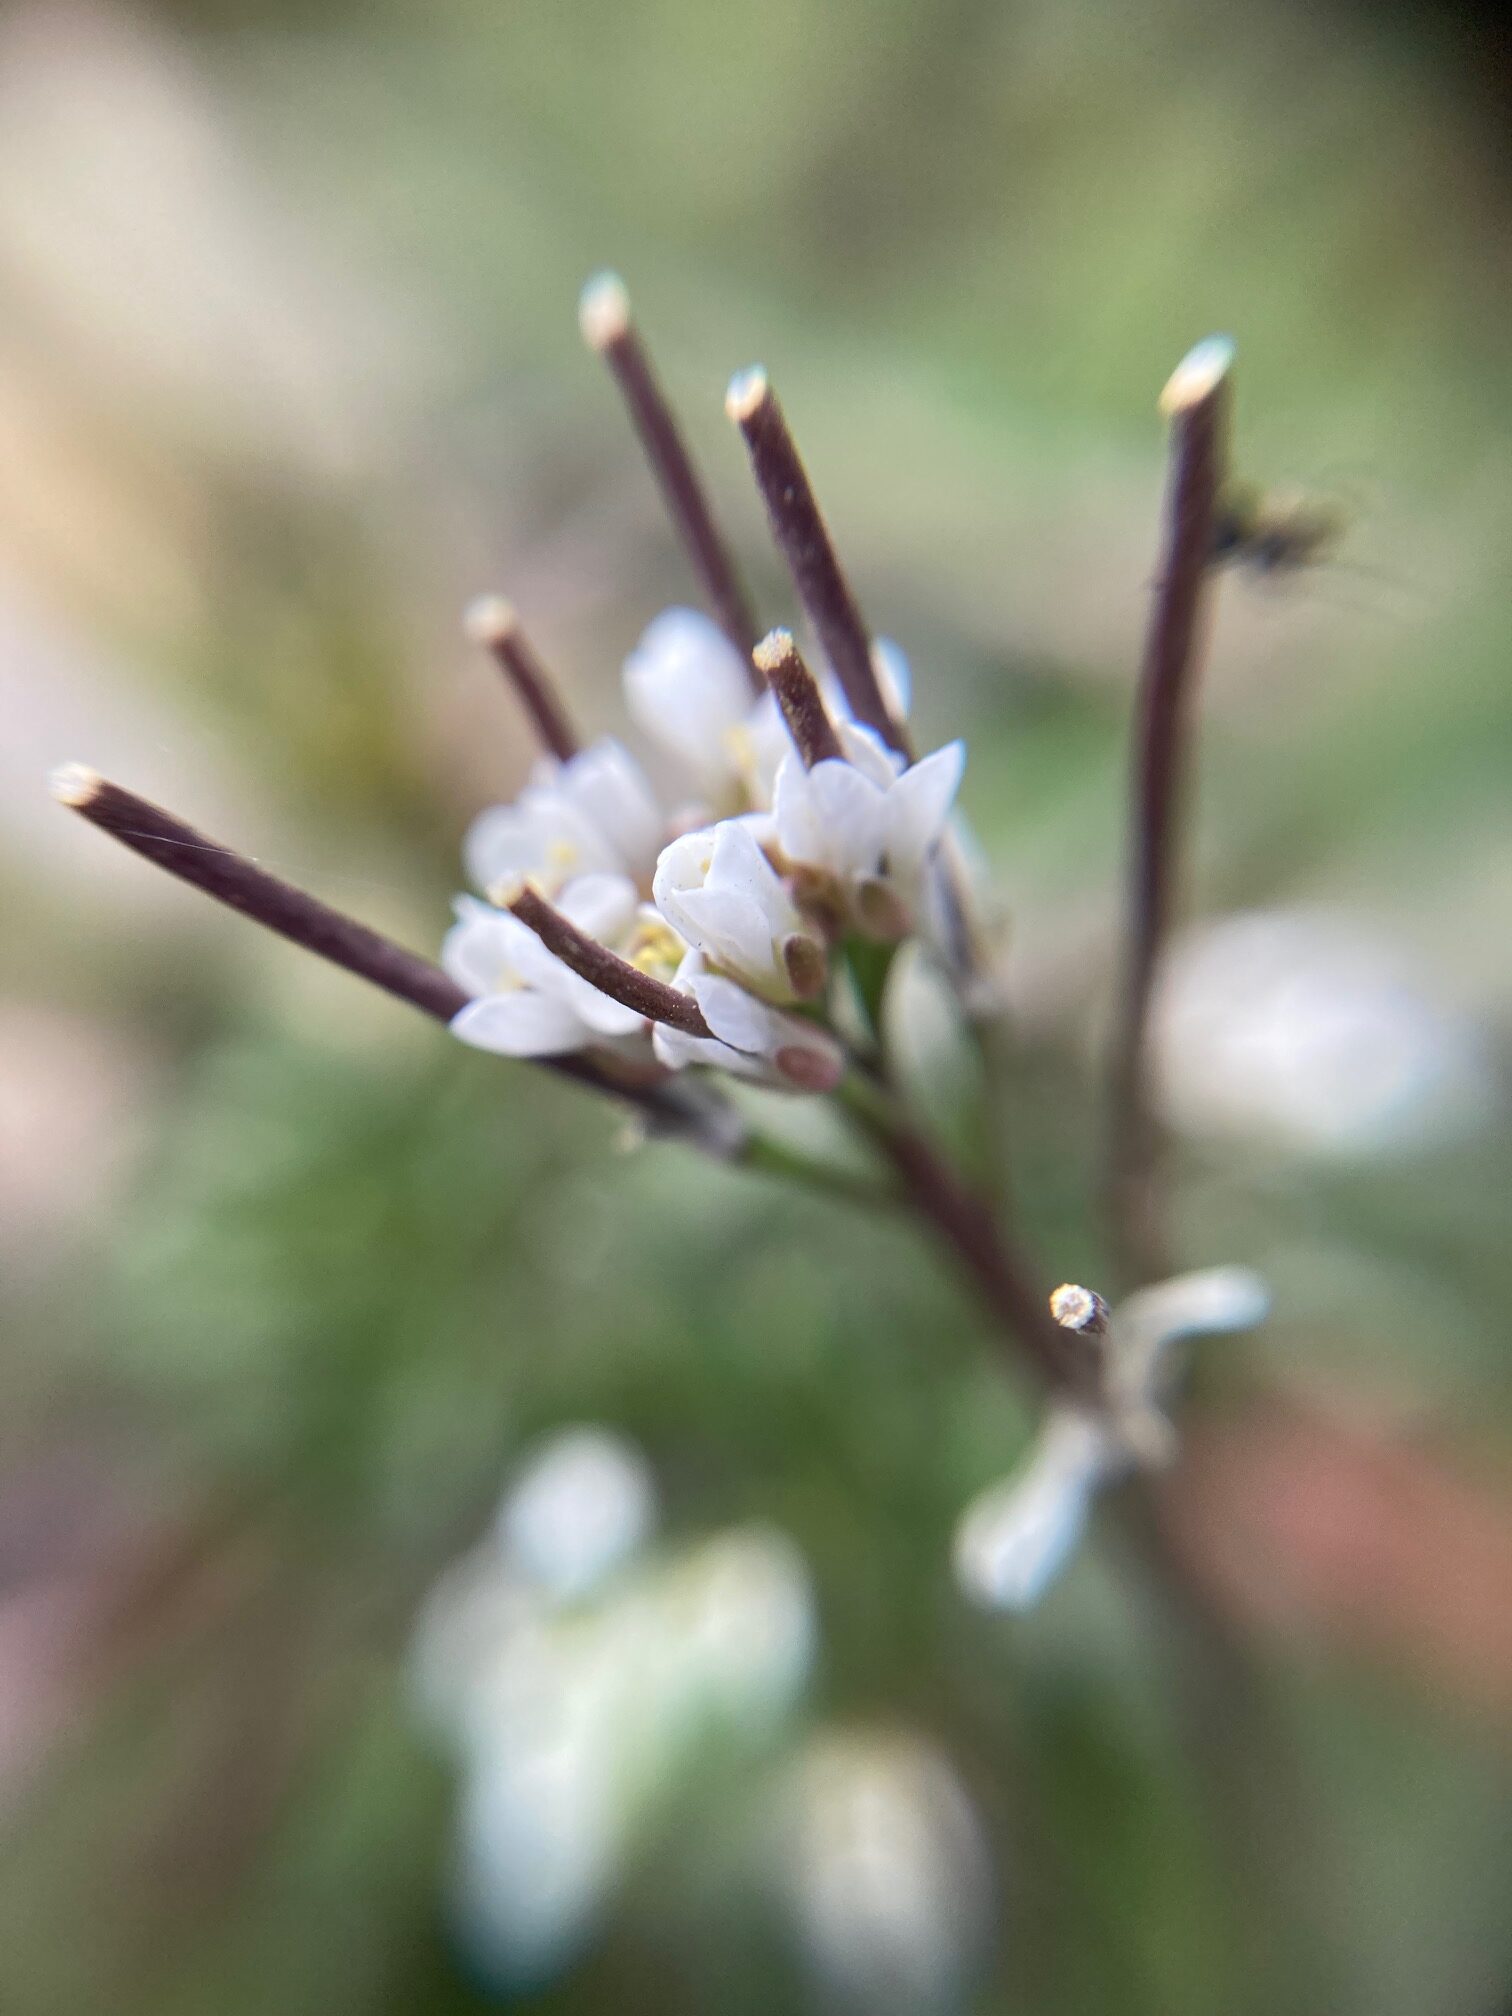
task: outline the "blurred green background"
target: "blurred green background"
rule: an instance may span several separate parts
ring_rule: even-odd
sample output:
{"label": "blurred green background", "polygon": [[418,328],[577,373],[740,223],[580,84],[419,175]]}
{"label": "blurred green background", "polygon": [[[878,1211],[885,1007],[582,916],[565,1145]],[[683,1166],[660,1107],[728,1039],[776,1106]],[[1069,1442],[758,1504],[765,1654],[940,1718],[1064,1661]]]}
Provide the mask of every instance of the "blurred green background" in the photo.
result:
{"label": "blurred green background", "polygon": [[[267,0],[125,8],[35,0],[0,15],[0,1510],[0,2007],[7,2012],[463,2012],[516,1998],[540,2009],[1493,2012],[1512,1988],[1512,1528],[1506,1081],[1512,904],[1507,558],[1512,546],[1512,203],[1494,77],[1427,18],[1269,4],[788,0],[741,12],[680,0]],[[965,802],[1014,919],[1011,1146],[1023,1233],[1053,1282],[1098,1279],[1096,1068],[1115,942],[1127,709],[1154,552],[1161,451],[1153,397],[1185,347],[1215,327],[1238,338],[1240,466],[1345,501],[1350,529],[1336,559],[1283,581],[1225,580],[1208,682],[1187,910],[1278,919],[1274,1016],[1230,1052],[1172,1059],[1182,1262],[1259,1264],[1277,1289],[1273,1324],[1210,1355],[1169,1507],[1188,1573],[1232,1623],[1275,1753],[1269,1811],[1234,1805],[1213,1760],[1256,1724],[1195,1728],[1190,1649],[1113,1521],[1040,1609],[1012,1621],[971,1613],[948,1573],[955,1517],[1023,1448],[1032,1416],[963,1289],[896,1225],[646,1148],[573,1090],[479,1054],[169,885],[47,802],[46,769],[81,757],[422,950],[439,944],[465,820],[521,781],[531,752],[455,614],[480,589],[509,592],[585,716],[622,728],[617,666],[646,620],[691,591],[610,387],[576,338],[576,288],[601,264],[619,267],[772,621],[792,612],[720,400],[729,373],[758,357],[772,370],[871,619],[911,654],[924,744],[970,736]],[[416,1699],[415,1619],[538,1437],[583,1420],[630,1437],[658,1482],[661,1533],[572,1629],[695,1567],[715,1534],[775,1528],[812,1644],[782,1701],[687,1701],[662,1738],[610,1690],[604,1768],[627,1812],[582,1936],[511,1977],[457,1923],[456,1758]],[[1286,935],[1299,916],[1369,948],[1342,973]],[[1406,1091],[1372,1105],[1349,1068],[1375,1041]]]}

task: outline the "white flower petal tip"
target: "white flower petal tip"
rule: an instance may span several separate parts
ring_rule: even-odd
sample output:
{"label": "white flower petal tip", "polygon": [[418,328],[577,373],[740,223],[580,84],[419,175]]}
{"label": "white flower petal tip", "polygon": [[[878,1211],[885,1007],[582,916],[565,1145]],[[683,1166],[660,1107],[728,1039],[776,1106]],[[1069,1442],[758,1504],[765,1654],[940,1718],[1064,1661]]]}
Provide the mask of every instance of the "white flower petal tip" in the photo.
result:
{"label": "white flower petal tip", "polygon": [[1095,1492],[1126,1460],[1095,1420],[1064,1409],[1050,1416],[1027,1463],[1019,1472],[982,1492],[967,1508],[958,1525],[953,1548],[954,1571],[964,1594],[983,1607],[1022,1613],[1038,1602],[1062,1571],[1083,1534]]}
{"label": "white flower petal tip", "polygon": [[1265,1280],[1252,1269],[1235,1265],[1195,1271],[1134,1292],[1119,1305],[1115,1321],[1121,1334],[1133,1330],[1168,1341],[1206,1334],[1236,1333],[1258,1326],[1270,1312],[1271,1296]]}
{"label": "white flower petal tip", "polygon": [[1159,412],[1166,418],[1176,417],[1209,398],[1232,368],[1236,351],[1233,340],[1226,335],[1214,335],[1203,340],[1193,347],[1180,362],[1165,385],[1159,400]]}
{"label": "white flower petal tip", "polygon": [[638,765],[620,745],[606,737],[585,748],[561,765],[542,764],[533,781],[514,803],[488,808],[473,821],[463,842],[463,859],[470,879],[479,889],[490,889],[512,875],[529,876],[548,897],[577,876],[597,872],[617,872],[639,877],[650,872],[663,834],[663,819],[650,788]]}
{"label": "white flower petal tip", "polygon": [[452,1033],[469,1046],[504,1056],[523,1057],[563,1055],[584,1047],[591,1038],[588,1028],[565,1002],[524,987],[511,993],[491,995],[469,1002],[448,1024]]}
{"label": "white flower petal tip", "polygon": [[981,1608],[1020,1614],[1034,1608],[1060,1575],[1084,1530],[1090,1502],[1086,1493],[1067,1496],[1055,1510],[1041,1513],[1032,1525],[1022,1519],[1006,1493],[999,1499],[984,1498],[969,1509],[958,1530],[953,1555],[956,1578],[963,1593]]}
{"label": "white flower petal tip", "polygon": [[581,290],[578,305],[579,330],[585,343],[596,351],[603,352],[622,340],[629,332],[632,314],[629,293],[621,277],[613,271],[605,270],[592,276]]}

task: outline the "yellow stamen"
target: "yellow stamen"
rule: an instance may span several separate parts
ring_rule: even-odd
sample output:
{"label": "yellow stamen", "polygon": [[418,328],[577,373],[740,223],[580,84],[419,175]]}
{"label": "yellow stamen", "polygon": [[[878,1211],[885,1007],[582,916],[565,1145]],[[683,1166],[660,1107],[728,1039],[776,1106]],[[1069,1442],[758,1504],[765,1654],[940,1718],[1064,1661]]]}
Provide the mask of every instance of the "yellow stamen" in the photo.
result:
{"label": "yellow stamen", "polygon": [[644,917],[638,920],[621,956],[640,971],[651,977],[667,981],[672,979],[681,963],[686,949],[680,937],[660,917]]}

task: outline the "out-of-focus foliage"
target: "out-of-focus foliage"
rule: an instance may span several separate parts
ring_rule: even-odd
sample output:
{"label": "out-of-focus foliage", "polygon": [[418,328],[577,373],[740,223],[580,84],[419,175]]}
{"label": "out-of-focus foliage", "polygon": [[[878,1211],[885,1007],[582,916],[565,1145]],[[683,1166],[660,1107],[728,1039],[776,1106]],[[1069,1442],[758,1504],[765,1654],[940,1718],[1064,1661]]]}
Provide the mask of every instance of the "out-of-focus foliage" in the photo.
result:
{"label": "out-of-focus foliage", "polygon": [[[1512,1654],[1505,1633],[1508,1406],[1505,1104],[1512,862],[1505,558],[1512,527],[1506,187],[1479,85],[1415,30],[1324,7],[795,0],[734,14],[686,0],[34,5],[0,19],[0,902],[0,2007],[12,2012],[460,2012],[493,1992],[445,1913],[458,1777],[416,1706],[408,1650],[427,1590],[478,1537],[523,1449],[567,1421],[608,1422],[645,1452],[665,1507],[648,1587],[728,1528],[775,1527],[807,1563],[818,1641],[801,1699],[761,1743],[710,1740],[666,1774],[578,1962],[531,1992],[560,2011],[930,2007],[1045,2012],[1488,2011],[1505,1999]],[[496,586],[516,597],[583,714],[618,722],[616,667],[647,618],[688,589],[619,412],[573,330],[576,286],[605,260],[622,269],[774,621],[792,613],[719,402],[729,372],[759,354],[774,374],[872,619],[912,654],[924,740],[970,734],[965,804],[1013,909],[1015,1010],[1008,1134],[1023,1238],[1054,1279],[1100,1279],[1093,1058],[1108,1006],[1129,683],[1145,604],[1159,482],[1153,392],[1191,339],[1223,326],[1240,342],[1240,464],[1344,499],[1351,524],[1338,560],[1286,581],[1226,581],[1208,688],[1188,907],[1334,915],[1388,950],[1420,1028],[1465,1041],[1455,1129],[1302,1144],[1187,1099],[1181,1255],[1261,1265],[1278,1295],[1273,1325],[1207,1361],[1188,1489],[1192,1563],[1238,1618],[1289,1770],[1253,1839],[1179,1621],[1116,1520],[1044,1608],[1012,1623],[969,1614],[948,1577],[955,1516],[1024,1446],[1030,1411],[963,1290],[899,1226],[617,1140],[617,1122],[562,1086],[480,1056],[164,886],[43,803],[46,767],[80,755],[420,947],[438,943],[467,812],[517,783],[528,758],[507,701],[453,635],[463,597]],[[927,1933],[935,1868],[960,1868],[960,1965],[929,1991],[841,1967],[911,1908]]]}

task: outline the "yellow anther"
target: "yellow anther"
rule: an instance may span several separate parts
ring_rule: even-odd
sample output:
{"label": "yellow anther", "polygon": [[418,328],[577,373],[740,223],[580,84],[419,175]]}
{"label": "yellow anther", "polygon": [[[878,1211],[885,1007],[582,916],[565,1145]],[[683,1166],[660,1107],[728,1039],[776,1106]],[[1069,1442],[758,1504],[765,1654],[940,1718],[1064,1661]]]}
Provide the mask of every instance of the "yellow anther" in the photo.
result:
{"label": "yellow anther", "polygon": [[654,978],[670,981],[681,964],[686,948],[676,933],[659,917],[639,919],[621,956],[638,970]]}

